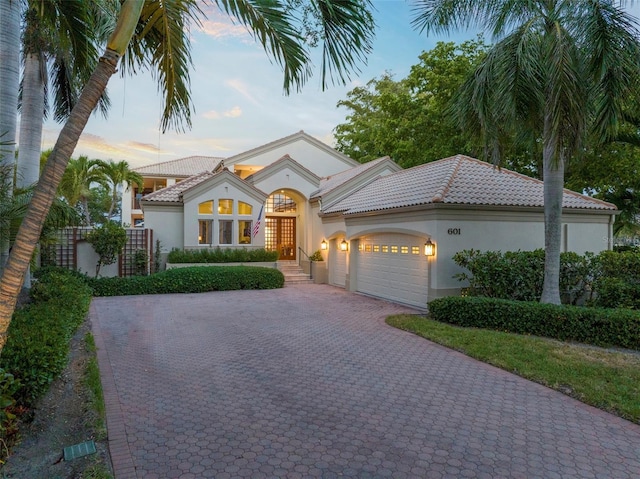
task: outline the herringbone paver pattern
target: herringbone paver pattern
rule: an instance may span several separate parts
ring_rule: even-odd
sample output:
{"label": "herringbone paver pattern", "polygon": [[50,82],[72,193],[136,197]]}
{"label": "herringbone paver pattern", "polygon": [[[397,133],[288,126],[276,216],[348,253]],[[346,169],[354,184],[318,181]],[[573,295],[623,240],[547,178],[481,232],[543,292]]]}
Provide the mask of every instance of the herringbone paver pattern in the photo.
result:
{"label": "herringbone paver pattern", "polygon": [[202,294],[95,298],[91,310],[107,404],[108,432],[116,479],[223,478],[325,478],[342,477],[375,478],[640,478],[640,427],[553,391],[383,324],[385,316],[408,309],[324,285],[300,285],[272,291],[240,291]]}

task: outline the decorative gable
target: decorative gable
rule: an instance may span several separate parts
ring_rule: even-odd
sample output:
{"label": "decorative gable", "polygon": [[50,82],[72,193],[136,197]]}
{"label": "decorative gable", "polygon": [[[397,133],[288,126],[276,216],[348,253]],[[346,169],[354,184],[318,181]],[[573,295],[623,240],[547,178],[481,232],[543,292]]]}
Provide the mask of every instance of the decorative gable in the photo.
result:
{"label": "decorative gable", "polygon": [[294,134],[231,157],[225,160],[225,166],[233,167],[234,171],[244,177],[253,174],[272,164],[277,160],[287,155],[296,160],[300,165],[319,177],[328,176],[358,165],[357,162],[304,132],[304,130]]}

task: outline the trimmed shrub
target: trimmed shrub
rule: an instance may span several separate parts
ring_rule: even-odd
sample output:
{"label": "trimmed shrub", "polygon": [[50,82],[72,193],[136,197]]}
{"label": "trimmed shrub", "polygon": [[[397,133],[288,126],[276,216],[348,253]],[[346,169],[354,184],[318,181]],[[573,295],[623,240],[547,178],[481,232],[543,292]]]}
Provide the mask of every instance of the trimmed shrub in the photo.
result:
{"label": "trimmed shrub", "polygon": [[595,306],[610,308],[621,308],[640,309],[640,255],[636,250],[618,252],[604,251],[597,256],[597,275],[593,286],[597,294],[592,303]]}
{"label": "trimmed shrub", "polygon": [[260,289],[272,289],[284,287],[284,276],[279,270],[271,268],[244,266],[225,266],[201,267],[195,267],[178,268],[165,271],[149,276],[137,276],[125,278],[86,278],[92,288],[95,296],[108,296],[175,293],[195,293],[213,291]]}
{"label": "trimmed shrub", "polygon": [[214,249],[184,250],[173,249],[169,252],[167,262],[172,263],[209,263],[262,262],[274,262],[278,260],[279,254],[277,251],[268,251],[264,249],[248,249],[244,248],[234,249],[223,249],[218,247]]}
{"label": "trimmed shrub", "polygon": [[[545,254],[543,249],[532,251],[519,251],[511,252],[467,250],[456,253],[453,258],[457,265],[469,270],[470,274],[463,272],[453,276],[459,280],[468,282],[469,286],[466,290],[468,295],[524,301],[537,301],[541,298],[544,276],[544,266]],[[591,284],[593,255],[589,254],[582,256],[571,252],[561,254],[560,288],[562,301],[566,304],[575,304],[585,293]]]}
{"label": "trimmed shrub", "polygon": [[600,346],[614,346],[640,350],[640,316],[637,312],[621,309],[608,309],[553,305],[534,302],[524,302],[482,297],[447,297],[434,300],[428,304],[431,317],[435,320],[459,326],[481,328],[546,337],[566,341],[573,341]]}
{"label": "trimmed shrub", "polygon": [[8,339],[0,357],[0,367],[13,376],[21,384],[14,397],[19,405],[29,406],[46,392],[50,384],[66,366],[70,340],[88,312],[91,299],[91,290],[83,280],[75,274],[59,269],[51,269],[39,275],[39,281],[31,288],[31,302],[15,312],[8,331]]}

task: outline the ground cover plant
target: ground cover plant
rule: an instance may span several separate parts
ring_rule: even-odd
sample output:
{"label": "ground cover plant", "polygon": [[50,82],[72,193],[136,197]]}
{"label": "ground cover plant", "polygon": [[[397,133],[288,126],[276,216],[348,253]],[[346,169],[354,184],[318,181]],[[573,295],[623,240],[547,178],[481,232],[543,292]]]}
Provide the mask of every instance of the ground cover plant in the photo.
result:
{"label": "ground cover plant", "polygon": [[0,358],[0,382],[1,390],[0,439],[8,446],[15,440],[16,424],[19,415],[29,411],[33,406],[47,391],[50,385],[67,365],[70,341],[77,329],[84,320],[91,300],[91,290],[82,279],[71,273],[61,270],[52,270],[40,276],[31,289],[29,302],[15,312],[9,331],[9,336]]}
{"label": "ground cover plant", "polygon": [[213,249],[185,250],[174,249],[169,252],[167,259],[167,263],[218,263],[241,262],[274,262],[278,260],[279,254],[277,251],[268,251],[263,248],[256,249],[236,248],[223,249],[218,247]]}
{"label": "ground cover plant", "polygon": [[640,354],[616,351],[565,343],[553,340],[504,332],[454,326],[416,315],[397,315],[387,318],[387,323],[458,351],[571,396],[581,401],[640,424]]}

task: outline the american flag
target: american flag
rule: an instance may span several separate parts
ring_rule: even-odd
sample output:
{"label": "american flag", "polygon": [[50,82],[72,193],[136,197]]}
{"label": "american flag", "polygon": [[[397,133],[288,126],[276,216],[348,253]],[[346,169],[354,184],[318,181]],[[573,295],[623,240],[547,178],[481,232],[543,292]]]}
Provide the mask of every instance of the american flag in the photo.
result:
{"label": "american flag", "polygon": [[255,224],[253,228],[253,237],[254,237],[259,233],[260,227],[261,219],[263,212],[264,205],[262,205],[261,208],[259,215]]}

